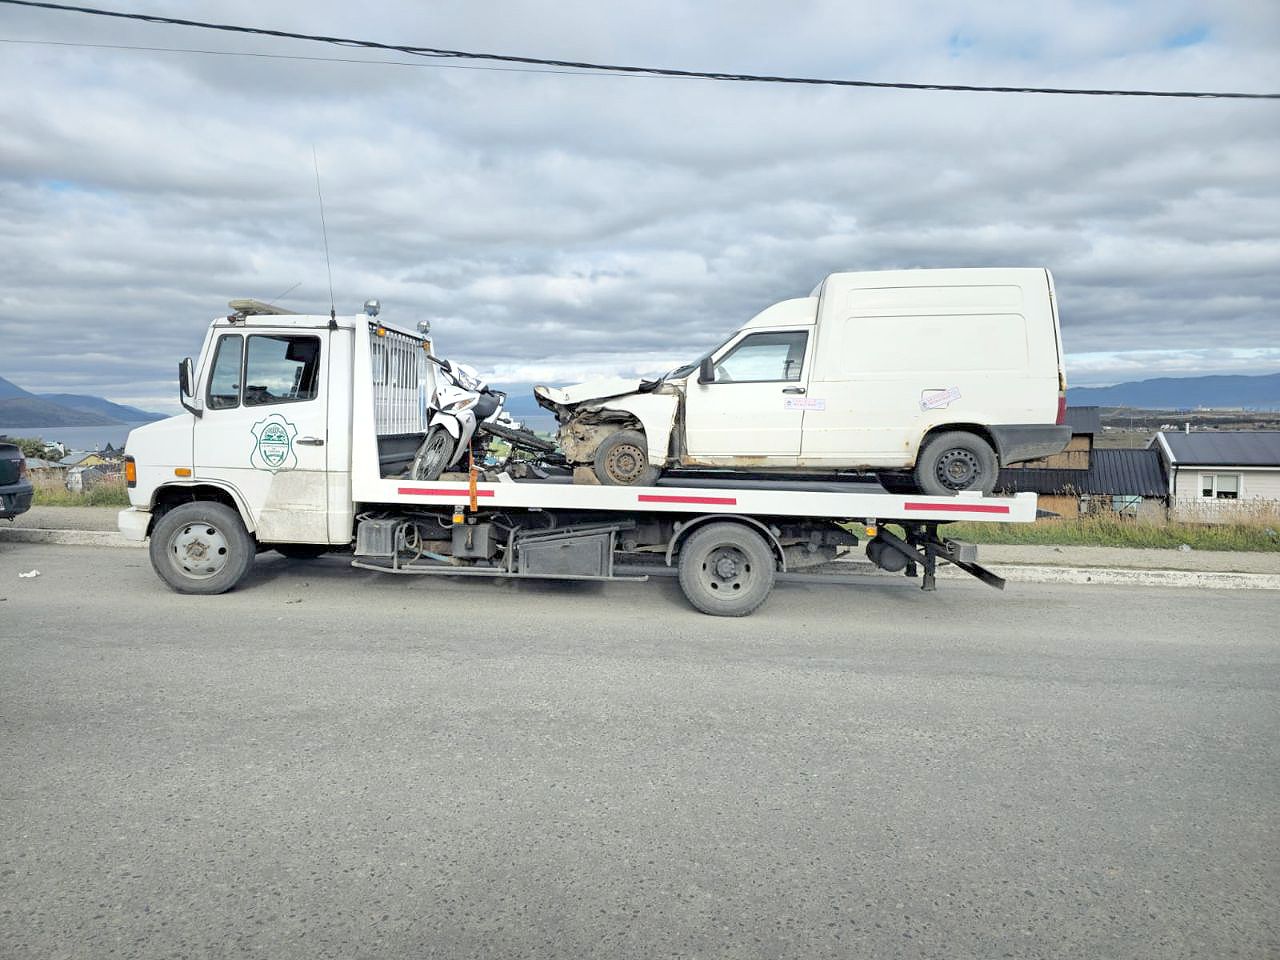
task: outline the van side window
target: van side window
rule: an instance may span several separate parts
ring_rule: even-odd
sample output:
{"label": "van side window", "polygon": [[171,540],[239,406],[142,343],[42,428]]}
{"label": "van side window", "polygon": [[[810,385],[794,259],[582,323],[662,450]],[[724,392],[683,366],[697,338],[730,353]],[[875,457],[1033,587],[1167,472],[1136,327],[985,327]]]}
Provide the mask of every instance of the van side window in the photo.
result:
{"label": "van side window", "polygon": [[207,392],[207,402],[210,409],[226,409],[238,407],[240,397],[240,381],[243,338],[238,334],[221,336],[217,344]]}
{"label": "van side window", "polygon": [[251,406],[311,400],[317,396],[319,375],[320,341],[316,336],[252,335],[248,337],[245,370],[244,405]]}
{"label": "van side window", "polygon": [[789,332],[765,332],[749,335],[742,340],[715,365],[715,382],[796,381],[800,379],[807,342],[808,333],[804,331]]}

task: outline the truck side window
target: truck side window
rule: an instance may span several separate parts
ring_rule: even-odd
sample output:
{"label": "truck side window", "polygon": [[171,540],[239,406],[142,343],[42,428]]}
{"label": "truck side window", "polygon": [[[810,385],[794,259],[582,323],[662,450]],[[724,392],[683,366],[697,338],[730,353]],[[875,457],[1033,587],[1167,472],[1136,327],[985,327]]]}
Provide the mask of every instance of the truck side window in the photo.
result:
{"label": "truck side window", "polygon": [[789,332],[765,332],[749,335],[742,340],[715,365],[716,382],[798,381],[801,375],[808,335],[805,331]]}
{"label": "truck side window", "polygon": [[241,358],[243,338],[238,335],[222,335],[218,340],[209,382],[207,400],[209,409],[227,409],[239,406],[240,390]]}
{"label": "truck side window", "polygon": [[319,372],[320,338],[313,336],[266,335],[250,335],[248,339],[245,373],[244,404],[250,406],[310,400],[317,396]]}

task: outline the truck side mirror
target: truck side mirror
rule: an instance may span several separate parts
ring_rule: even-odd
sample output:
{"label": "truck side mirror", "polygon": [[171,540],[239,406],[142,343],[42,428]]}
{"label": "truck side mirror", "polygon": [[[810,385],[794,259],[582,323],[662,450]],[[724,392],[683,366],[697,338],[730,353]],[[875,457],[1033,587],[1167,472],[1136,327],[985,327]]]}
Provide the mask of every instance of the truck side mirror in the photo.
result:
{"label": "truck side mirror", "polygon": [[182,407],[198,418],[202,417],[204,409],[198,404],[190,402],[188,398],[193,398],[194,380],[194,370],[192,358],[188,357],[179,363],[178,375],[180,391],[179,401]]}
{"label": "truck side mirror", "polygon": [[711,383],[715,381],[715,373],[711,355],[703,357],[699,365],[699,371],[698,382],[701,384]]}

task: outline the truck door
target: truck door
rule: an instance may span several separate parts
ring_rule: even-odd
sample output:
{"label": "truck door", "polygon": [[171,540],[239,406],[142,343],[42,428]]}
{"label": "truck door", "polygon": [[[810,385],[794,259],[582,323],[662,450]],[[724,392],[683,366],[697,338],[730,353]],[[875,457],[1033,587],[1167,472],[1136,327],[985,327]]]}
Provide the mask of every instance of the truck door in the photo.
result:
{"label": "truck door", "polygon": [[212,345],[212,358],[205,386],[204,415],[196,421],[194,433],[194,477],[216,481],[240,491],[256,524],[259,541],[328,543],[327,438],[327,381],[324,362],[330,333],[322,328],[266,330],[242,326],[220,330]]}
{"label": "truck door", "polygon": [[691,460],[712,462],[744,457],[769,457],[767,465],[790,466],[799,457],[808,370],[809,329],[793,330],[750,331],[725,347],[713,360],[714,383],[698,383],[696,374],[690,376],[685,405],[685,443]]}

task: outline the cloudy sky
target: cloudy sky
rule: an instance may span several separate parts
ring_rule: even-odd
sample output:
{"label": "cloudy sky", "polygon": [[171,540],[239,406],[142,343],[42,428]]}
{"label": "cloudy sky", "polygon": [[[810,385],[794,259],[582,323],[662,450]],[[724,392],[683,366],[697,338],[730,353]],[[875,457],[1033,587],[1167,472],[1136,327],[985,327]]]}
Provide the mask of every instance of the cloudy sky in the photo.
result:
{"label": "cloudy sky", "polygon": [[[175,360],[198,350],[205,325],[233,296],[275,300],[295,310],[327,312],[328,291],[311,150],[323,180],[337,311],[350,313],[377,296],[391,322],[434,321],[440,349],[511,385],[653,371],[695,356],[766,304],[807,293],[832,270],[925,266],[1048,265],[1057,277],[1070,382],[1082,386],[1167,374],[1280,370],[1280,102],[906,92],[599,76],[520,71],[0,5],[0,374],[32,390],[93,393],[159,410],[173,408]],[[919,82],[1280,92],[1280,5],[1253,0],[1065,3],[612,2],[171,2],[102,0],[103,7],[304,32],[529,56],[725,71]],[[257,57],[115,49],[102,45],[271,54]],[[283,57],[413,62],[391,66]]]}

